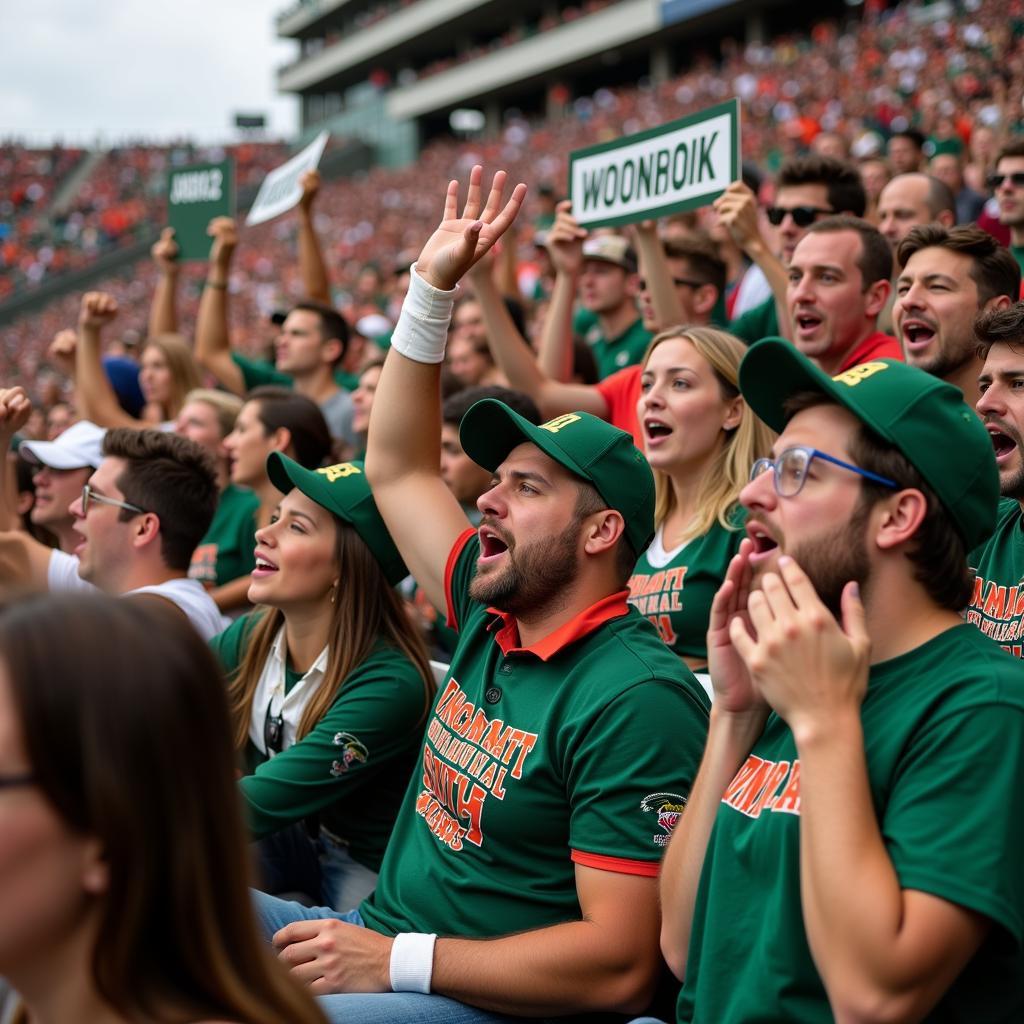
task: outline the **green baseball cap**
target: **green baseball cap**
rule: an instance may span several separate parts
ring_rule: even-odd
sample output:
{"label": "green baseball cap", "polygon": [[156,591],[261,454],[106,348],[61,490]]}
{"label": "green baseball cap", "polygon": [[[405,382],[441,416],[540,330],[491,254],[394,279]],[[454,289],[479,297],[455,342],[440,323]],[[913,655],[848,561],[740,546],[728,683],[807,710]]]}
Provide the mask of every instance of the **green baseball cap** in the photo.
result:
{"label": "green baseball cap", "polygon": [[999,494],[999,478],[991,441],[978,416],[965,404],[957,388],[928,373],[895,360],[881,359],[857,365],[834,377],[828,376],[790,343],[782,338],[765,338],[752,345],[739,366],[739,384],[742,395],[756,414],[770,427],[780,433],[787,422],[783,404],[794,394],[805,391],[820,392],[847,410],[906,457],[936,493],[970,551],[990,535],[995,527]]}
{"label": "green baseball cap", "polygon": [[495,471],[515,447],[525,442],[533,443],[546,454],[574,474],[593,485],[609,507],[621,513],[625,521],[625,534],[637,555],[645,551],[654,535],[654,480],[651,468],[628,434],[585,412],[566,413],[540,425],[533,424],[496,399],[483,399],[470,407],[460,423],[460,443],[469,457],[485,469]]}
{"label": "green baseball cap", "polygon": [[279,452],[272,452],[267,459],[267,473],[274,486],[285,495],[295,487],[317,504],[353,527],[375,557],[389,583],[394,585],[408,575],[408,571],[380,515],[372,495],[362,462],[356,461],[310,470]]}

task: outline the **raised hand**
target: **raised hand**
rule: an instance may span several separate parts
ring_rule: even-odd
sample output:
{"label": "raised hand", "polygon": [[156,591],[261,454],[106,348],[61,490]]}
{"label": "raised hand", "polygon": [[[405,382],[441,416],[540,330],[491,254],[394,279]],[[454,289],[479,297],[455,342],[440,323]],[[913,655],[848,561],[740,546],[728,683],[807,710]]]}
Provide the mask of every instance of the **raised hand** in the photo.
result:
{"label": "raised hand", "polygon": [[299,203],[300,209],[308,213],[320,189],[321,179],[318,169],[311,169],[303,172],[298,181],[302,191]]}
{"label": "raised hand", "polygon": [[23,387],[16,386],[11,388],[0,389],[0,438],[4,439],[4,450],[8,447],[10,438],[24,427],[32,411],[32,405]]}
{"label": "raised hand", "polygon": [[507,174],[502,169],[495,173],[486,203],[481,212],[481,189],[482,169],[478,164],[471,171],[466,201],[461,218],[458,214],[459,181],[453,180],[448,185],[442,222],[427,241],[417,260],[416,270],[433,287],[443,290],[451,290],[466,272],[493,246],[517,216],[527,191],[525,183],[516,185],[509,200],[502,206],[502,196]]}
{"label": "raised hand", "polygon": [[75,330],[66,328],[58,332],[54,337],[47,351],[47,360],[59,370],[69,376],[74,374],[78,336]]}
{"label": "raised hand", "polygon": [[233,218],[221,216],[212,219],[207,228],[207,234],[213,238],[210,256],[210,264],[225,270],[229,267],[233,253],[238,243],[238,233],[236,223]]}
{"label": "raised hand", "polygon": [[760,231],[757,214],[758,209],[757,198],[751,189],[741,181],[735,181],[714,201],[713,207],[721,223],[726,226],[737,245],[746,252],[750,247],[763,242]]}
{"label": "raised hand", "polygon": [[810,580],[792,558],[784,556],[779,559],[779,573],[766,573],[760,591],[749,595],[748,613],[756,638],[740,620],[730,624],[730,637],[758,692],[789,725],[798,741],[805,730],[827,730],[838,714],[859,709],[866,691],[870,659],[870,640],[866,627],[864,609],[855,583],[848,583],[842,594],[842,622],[841,626],[821,601]]}
{"label": "raised hand", "polygon": [[177,261],[179,253],[179,247],[174,239],[175,229],[167,226],[161,232],[160,239],[151,247],[151,254],[161,272],[166,274],[176,272],[179,268]]}
{"label": "raised hand", "polygon": [[79,318],[79,328],[98,331],[108,324],[116,317],[118,310],[118,303],[109,293],[97,292],[89,292],[84,295],[81,304]]}
{"label": "raised hand", "polygon": [[555,221],[547,233],[546,246],[556,272],[572,276],[578,275],[582,267],[583,259],[583,242],[587,236],[587,231],[581,227],[571,213],[571,200],[563,200],[557,204]]}

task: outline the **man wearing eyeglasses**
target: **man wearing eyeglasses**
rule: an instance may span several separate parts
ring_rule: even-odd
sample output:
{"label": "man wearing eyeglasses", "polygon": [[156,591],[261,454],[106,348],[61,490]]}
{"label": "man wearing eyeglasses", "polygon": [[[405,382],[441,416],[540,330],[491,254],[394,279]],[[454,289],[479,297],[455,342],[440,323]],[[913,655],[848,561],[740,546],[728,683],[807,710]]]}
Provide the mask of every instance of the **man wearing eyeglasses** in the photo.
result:
{"label": "man wearing eyeglasses", "polygon": [[998,476],[985,430],[953,386],[899,362],[876,360],[831,377],[781,339],[755,344],[740,369],[740,389],[751,408],[779,433],[772,459],[759,462],[740,498],[749,513],[745,538],[713,605],[707,646],[715,697],[703,765],[662,865],[662,951],[683,985],[678,1004],[678,1021],[784,1020],[796,1024],[842,1020],[1022,1020],[1024,981],[1017,964],[1024,934],[1024,887],[1012,852],[1024,844],[1024,666],[959,617],[973,587],[965,553],[989,536],[997,518]]}
{"label": "man wearing eyeglasses", "polygon": [[216,478],[208,459],[199,446],[172,433],[122,428],[107,431],[102,443],[103,459],[69,507],[77,543],[71,554],[51,549],[22,533],[0,533],[0,579],[30,583],[38,588],[59,591],[97,588],[109,594],[170,603],[179,609],[206,640],[222,630],[228,624],[203,586],[187,576],[192,553],[210,525],[217,502]]}
{"label": "man wearing eyeglasses", "polygon": [[788,334],[789,319],[785,306],[786,271],[797,245],[814,222],[833,214],[864,215],[867,199],[858,171],[851,164],[831,158],[814,155],[790,160],[783,165],[778,174],[774,203],[764,211],[772,229],[768,239],[763,234],[757,217],[757,196],[741,182],[732,183],[714,205],[722,222],[726,224],[738,245],[764,272],[775,294],[759,306],[732,321],[728,330],[750,343],[766,336]]}
{"label": "man wearing eyeglasses", "polygon": [[996,160],[995,172],[988,177],[988,184],[997,199],[999,210],[999,221],[1010,228],[1010,250],[1024,272],[1024,139],[1018,139],[1003,148]]}

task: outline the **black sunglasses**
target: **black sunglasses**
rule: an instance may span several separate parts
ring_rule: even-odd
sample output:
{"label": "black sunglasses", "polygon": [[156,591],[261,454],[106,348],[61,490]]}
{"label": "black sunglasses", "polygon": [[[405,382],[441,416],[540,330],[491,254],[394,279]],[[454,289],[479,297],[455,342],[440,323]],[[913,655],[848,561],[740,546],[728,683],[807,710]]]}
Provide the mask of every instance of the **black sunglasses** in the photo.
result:
{"label": "black sunglasses", "polygon": [[780,226],[787,214],[791,215],[795,224],[801,228],[810,226],[820,216],[834,214],[832,209],[822,208],[806,205],[802,205],[790,208],[774,206],[766,207],[766,214],[770,223],[774,226]]}
{"label": "black sunglasses", "polygon": [[[693,279],[681,278],[672,278],[673,285],[677,286],[685,286],[693,288],[699,288],[703,286],[705,282],[698,281]],[[638,284],[641,291],[647,290],[647,283],[646,279],[640,278]]]}
{"label": "black sunglasses", "polygon": [[993,190],[997,189],[1003,185],[1006,180],[1009,180],[1013,187],[1018,188],[1024,187],[1024,170],[1005,174],[997,173],[992,173],[988,175],[987,180],[988,187]]}
{"label": "black sunglasses", "polygon": [[272,716],[268,714],[264,724],[264,741],[266,752],[281,753],[283,745],[284,723],[283,716],[279,714]]}

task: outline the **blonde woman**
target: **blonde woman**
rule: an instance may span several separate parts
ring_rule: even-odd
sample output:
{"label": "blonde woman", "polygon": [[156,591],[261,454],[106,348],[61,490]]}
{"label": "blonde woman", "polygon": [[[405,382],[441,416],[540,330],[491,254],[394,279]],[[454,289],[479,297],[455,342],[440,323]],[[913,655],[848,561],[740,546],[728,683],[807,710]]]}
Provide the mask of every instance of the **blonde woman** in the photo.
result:
{"label": "blonde woman", "polygon": [[668,329],[653,337],[644,358],[637,412],[647,457],[654,471],[656,486],[656,533],[653,542],[640,557],[630,584],[630,601],[656,625],[663,639],[696,673],[707,667],[706,634],[712,599],[743,536],[744,511],[738,501],[755,459],[769,455],[773,434],[747,407],[737,388],[738,368],[747,346],[731,335],[715,328],[694,326]]}

